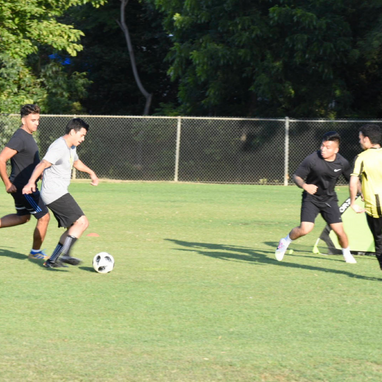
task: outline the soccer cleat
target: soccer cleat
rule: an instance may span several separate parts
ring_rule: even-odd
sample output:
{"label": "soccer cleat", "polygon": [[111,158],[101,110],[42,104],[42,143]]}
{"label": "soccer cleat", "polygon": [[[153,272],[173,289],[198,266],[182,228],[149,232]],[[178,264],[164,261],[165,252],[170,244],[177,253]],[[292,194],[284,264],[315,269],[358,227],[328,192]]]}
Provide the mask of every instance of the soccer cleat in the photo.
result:
{"label": "soccer cleat", "polygon": [[52,262],[49,258],[43,265],[46,268],[66,268],[68,267],[59,260],[55,261],[57,262]]}
{"label": "soccer cleat", "polygon": [[41,250],[35,253],[30,252],[28,256],[29,259],[34,260],[46,260],[50,257],[49,256],[45,254],[44,250]]}
{"label": "soccer cleat", "polygon": [[280,241],[278,246],[275,252],[275,256],[278,261],[282,261],[286,251],[288,247],[288,244],[287,244],[285,239],[283,237]]}
{"label": "soccer cleat", "polygon": [[72,257],[65,255],[63,255],[59,257],[59,260],[63,263],[64,263],[76,266],[77,265],[81,264],[83,262],[80,259]]}
{"label": "soccer cleat", "polygon": [[354,264],[357,263],[355,259],[351,254],[346,254],[348,255],[344,255],[344,258],[346,263],[350,263]]}

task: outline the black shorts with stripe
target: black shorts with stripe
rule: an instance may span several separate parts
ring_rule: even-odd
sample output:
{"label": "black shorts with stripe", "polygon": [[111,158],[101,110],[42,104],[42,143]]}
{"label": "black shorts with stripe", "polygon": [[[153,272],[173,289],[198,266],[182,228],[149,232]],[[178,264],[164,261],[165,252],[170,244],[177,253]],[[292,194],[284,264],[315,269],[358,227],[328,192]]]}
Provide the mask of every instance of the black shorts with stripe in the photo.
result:
{"label": "black shorts with stripe", "polygon": [[82,216],[85,215],[82,210],[72,196],[68,193],[51,203],[47,205],[54,215],[58,223],[58,227],[68,228]]}
{"label": "black shorts with stripe", "polygon": [[16,211],[18,216],[33,215],[36,219],[40,219],[48,213],[48,209],[44,203],[38,190],[31,194],[24,194],[20,191],[15,192],[11,194],[14,199]]}

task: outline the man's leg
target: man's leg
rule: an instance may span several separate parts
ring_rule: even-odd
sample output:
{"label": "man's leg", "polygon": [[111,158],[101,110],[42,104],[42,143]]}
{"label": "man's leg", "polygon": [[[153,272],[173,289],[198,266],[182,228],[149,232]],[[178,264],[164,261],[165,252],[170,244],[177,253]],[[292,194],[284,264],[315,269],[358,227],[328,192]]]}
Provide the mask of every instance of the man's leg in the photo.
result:
{"label": "man's leg", "polygon": [[0,220],[0,228],[11,227],[26,223],[30,220],[31,216],[31,211],[28,211],[25,205],[25,199],[23,195],[19,192],[14,192],[16,193],[11,193],[17,213],[15,213],[3,216]]}
{"label": "man's leg", "polygon": [[10,215],[3,216],[0,220],[0,228],[3,228],[15,226],[27,223],[30,219],[30,214],[26,215],[8,214]]}
{"label": "man's leg", "polygon": [[346,262],[355,264],[356,262],[355,258],[352,255],[350,251],[348,238],[346,233],[344,230],[343,224],[341,221],[340,223],[336,223],[330,224],[330,228],[334,231],[337,236],[340,246],[341,246],[343,255]]}
{"label": "man's leg", "polygon": [[277,261],[282,261],[283,258],[287,249],[291,242],[301,237],[306,235],[313,230],[314,226],[314,223],[310,222],[305,222],[305,221],[300,223],[300,226],[293,228],[290,232],[286,237],[281,239],[275,253]]}
{"label": "man's leg", "polygon": [[286,237],[281,239],[275,253],[276,259],[281,262],[289,245],[292,241],[306,235],[313,230],[315,220],[319,212],[319,208],[310,200],[305,196],[302,201],[301,210],[300,226],[293,228],[290,232]]}
{"label": "man's leg", "polygon": [[343,226],[342,218],[337,199],[333,198],[326,202],[326,207],[322,209],[321,213],[323,218],[337,236],[339,243],[341,247],[344,258],[347,263],[356,263],[355,259],[352,255],[350,251],[348,238]]}
{"label": "man's leg", "polygon": [[83,232],[87,229],[89,224],[88,220],[84,214],[76,221],[75,221],[71,227],[61,235],[60,240],[55,249],[49,260],[49,263],[55,263],[59,259],[63,262],[73,265],[77,265],[81,263],[81,260],[74,258],[70,256],[70,252],[73,246],[77,240],[82,236]]}
{"label": "man's leg", "polygon": [[33,243],[32,248],[33,250],[37,250],[41,249],[41,247],[46,235],[50,219],[50,216],[48,212],[47,214],[37,220],[37,222],[33,235]]}
{"label": "man's leg", "polygon": [[366,214],[367,222],[371,232],[373,236],[375,247],[375,252],[381,271],[382,269],[382,218],[374,218]]}
{"label": "man's leg", "polygon": [[349,247],[349,243],[347,235],[345,231],[344,230],[343,223],[333,223],[335,224],[330,224],[330,228],[334,231],[337,236],[339,243],[343,249]]}
{"label": "man's leg", "polygon": [[42,199],[39,191],[37,191],[32,194],[28,195],[15,195],[16,208],[20,208],[27,211],[37,219],[36,226],[33,233],[33,239],[32,248],[28,256],[29,259],[38,260],[42,259],[46,260],[48,257],[41,248],[43,242],[45,238],[49,223],[50,219],[49,211]]}

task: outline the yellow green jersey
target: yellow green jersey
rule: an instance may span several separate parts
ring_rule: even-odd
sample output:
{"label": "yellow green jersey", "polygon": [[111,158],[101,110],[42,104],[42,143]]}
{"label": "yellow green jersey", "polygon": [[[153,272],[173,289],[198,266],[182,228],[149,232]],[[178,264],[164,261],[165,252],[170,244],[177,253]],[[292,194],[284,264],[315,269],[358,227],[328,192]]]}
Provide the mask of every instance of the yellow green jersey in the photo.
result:
{"label": "yellow green jersey", "polygon": [[359,154],[355,159],[354,168],[351,176],[357,176],[361,178],[362,186],[362,193],[364,198],[366,213],[374,218],[378,218],[382,216],[382,148],[370,148]]}

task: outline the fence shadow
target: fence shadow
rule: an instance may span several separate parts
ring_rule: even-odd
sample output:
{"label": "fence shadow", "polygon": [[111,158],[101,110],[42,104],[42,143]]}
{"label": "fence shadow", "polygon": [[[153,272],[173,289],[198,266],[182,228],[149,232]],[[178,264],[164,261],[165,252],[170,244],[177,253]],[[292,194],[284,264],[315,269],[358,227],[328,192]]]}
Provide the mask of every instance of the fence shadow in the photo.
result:
{"label": "fence shadow", "polygon": [[[193,253],[225,261],[230,261],[247,262],[251,264],[262,265],[271,265],[299,269],[303,269],[309,271],[331,273],[345,276],[357,279],[372,281],[382,281],[382,273],[380,278],[360,275],[347,270],[340,270],[322,267],[291,263],[287,260],[280,262],[274,258],[274,247],[275,249],[278,243],[272,243],[268,242],[264,243],[273,247],[271,251],[265,250],[258,250],[253,248],[233,245],[210,243],[192,242],[166,238],[166,241],[174,243],[181,248],[174,248],[179,251]],[[322,260],[329,261],[328,265],[330,265],[330,261],[341,261],[339,260],[323,257]],[[344,267],[349,265],[344,262]],[[297,255],[288,255],[292,257]],[[296,256],[301,257],[301,255]]]}

